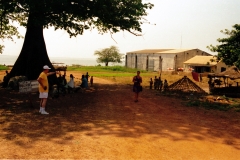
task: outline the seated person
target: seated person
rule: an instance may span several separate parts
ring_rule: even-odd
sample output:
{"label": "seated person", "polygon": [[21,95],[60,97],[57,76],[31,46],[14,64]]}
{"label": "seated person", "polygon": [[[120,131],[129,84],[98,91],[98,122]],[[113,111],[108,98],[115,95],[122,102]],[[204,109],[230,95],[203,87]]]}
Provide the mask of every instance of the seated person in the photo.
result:
{"label": "seated person", "polygon": [[88,88],[88,82],[85,76],[83,74],[82,76],[82,84],[80,86],[83,88]]}
{"label": "seated person", "polygon": [[74,77],[71,73],[70,75],[70,79],[67,85],[68,91],[72,90],[75,86],[74,81]]}

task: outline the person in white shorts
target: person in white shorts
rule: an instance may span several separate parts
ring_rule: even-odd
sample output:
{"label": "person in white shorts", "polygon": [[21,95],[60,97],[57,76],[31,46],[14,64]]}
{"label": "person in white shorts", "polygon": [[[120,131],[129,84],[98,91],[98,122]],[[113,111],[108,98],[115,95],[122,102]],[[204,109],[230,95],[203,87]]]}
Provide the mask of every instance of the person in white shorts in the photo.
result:
{"label": "person in white shorts", "polygon": [[56,73],[54,72],[49,72],[49,69],[52,69],[50,68],[46,65],[44,66],[43,67],[43,71],[39,76],[37,80],[39,83],[39,98],[41,99],[40,102],[40,108],[39,112],[42,114],[50,114],[46,112],[45,109],[48,96],[49,87],[47,75],[48,76]]}

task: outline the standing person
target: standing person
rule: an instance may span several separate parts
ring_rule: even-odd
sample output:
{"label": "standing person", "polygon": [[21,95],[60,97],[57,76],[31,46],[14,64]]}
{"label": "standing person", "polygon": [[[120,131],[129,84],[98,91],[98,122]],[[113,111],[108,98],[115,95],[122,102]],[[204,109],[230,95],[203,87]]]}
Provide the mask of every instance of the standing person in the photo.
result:
{"label": "standing person", "polygon": [[153,81],[151,77],[150,80],[150,89],[152,89]]}
{"label": "standing person", "polygon": [[138,98],[139,92],[143,91],[142,90],[141,85],[142,81],[142,77],[140,75],[140,71],[137,71],[137,75],[133,77],[132,83],[133,82],[134,83],[133,88],[133,92],[135,92],[135,100],[133,101],[138,102]]}
{"label": "standing person", "polygon": [[162,90],[163,83],[161,79],[160,78],[160,83],[159,87],[160,93]]}
{"label": "standing person", "polygon": [[91,76],[90,81],[90,85],[93,86],[93,76]]}
{"label": "standing person", "polygon": [[168,83],[166,79],[164,81],[163,88],[164,86],[164,91],[167,91],[168,87]]}
{"label": "standing person", "polygon": [[43,67],[43,71],[39,76],[37,80],[39,83],[39,98],[41,99],[40,102],[40,108],[39,112],[42,114],[50,114],[46,112],[45,109],[48,96],[49,87],[47,75],[48,76],[56,73],[54,72],[49,72],[49,69],[52,69],[50,68],[46,65],[44,66]]}
{"label": "standing person", "polygon": [[87,81],[88,83],[89,76],[90,76],[87,71],[86,76]]}

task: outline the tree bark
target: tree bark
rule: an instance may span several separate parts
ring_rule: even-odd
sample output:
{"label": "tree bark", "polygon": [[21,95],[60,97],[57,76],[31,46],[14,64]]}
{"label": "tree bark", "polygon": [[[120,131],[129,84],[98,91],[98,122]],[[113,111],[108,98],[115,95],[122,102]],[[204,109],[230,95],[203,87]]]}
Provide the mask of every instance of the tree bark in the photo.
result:
{"label": "tree bark", "polygon": [[[43,35],[43,26],[39,24],[40,25],[36,25],[36,23],[32,22],[35,20],[36,16],[32,16],[31,11],[28,19],[28,23],[26,32],[23,46],[21,51],[10,73],[10,78],[16,76],[25,76],[30,80],[36,80],[41,72],[43,71],[43,67],[44,65],[48,65],[51,69],[50,71],[55,71],[55,70],[49,59],[47,52],[45,43]],[[56,78],[56,76],[53,76],[49,77],[50,81],[54,81]]]}

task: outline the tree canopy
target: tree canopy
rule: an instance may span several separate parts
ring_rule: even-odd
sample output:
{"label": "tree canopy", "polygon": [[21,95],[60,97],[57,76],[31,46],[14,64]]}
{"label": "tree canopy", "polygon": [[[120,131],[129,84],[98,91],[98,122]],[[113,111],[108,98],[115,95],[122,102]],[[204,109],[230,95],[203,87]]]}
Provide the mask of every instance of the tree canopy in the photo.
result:
{"label": "tree canopy", "polygon": [[223,60],[223,61],[225,64],[230,66],[233,65],[237,66],[239,69],[240,65],[240,24],[235,24],[234,26],[233,24],[233,29],[231,30],[226,29],[221,31],[224,34],[228,36],[225,38],[220,38],[216,40],[220,43],[222,43],[221,44],[214,46],[213,45],[207,46],[211,51],[219,53],[217,55],[217,59],[219,60]]}
{"label": "tree canopy", "polygon": [[124,58],[123,56],[124,55],[120,53],[118,48],[116,46],[112,46],[108,48],[107,48],[97,51],[94,52],[94,55],[98,56],[97,61],[99,63],[105,63],[105,66],[108,66],[109,62],[115,62],[119,63],[123,62],[120,60]]}
{"label": "tree canopy", "polygon": [[[144,3],[140,0],[48,0],[44,1],[28,0],[2,0],[0,8],[1,12],[1,18],[10,19],[14,21],[18,21],[22,26],[33,25],[42,26],[47,29],[49,26],[53,26],[57,29],[63,29],[67,31],[70,36],[76,36],[83,33],[84,30],[89,29],[97,28],[99,31],[99,33],[107,33],[105,32],[115,33],[121,30],[126,30],[136,35],[139,34],[134,31],[141,32],[140,24],[144,23],[144,18],[147,14],[147,9],[151,9],[153,5],[149,3]],[[28,20],[32,14],[32,21]]]}
{"label": "tree canopy", "polygon": [[145,16],[147,16],[147,10],[152,8],[154,4],[148,3],[142,3],[142,0],[43,0],[39,1],[35,0],[1,0],[0,7],[0,14],[1,21],[8,20],[4,25],[2,22],[0,27],[2,31],[5,25],[9,25],[11,21],[17,21],[21,25],[27,27],[23,46],[19,56],[10,73],[10,77],[22,75],[26,76],[30,79],[36,79],[41,71],[43,65],[48,65],[53,68],[48,56],[43,35],[43,28],[53,27],[56,29],[61,29],[66,30],[70,37],[80,35],[84,33],[84,30],[93,29],[97,29],[100,34],[106,33],[110,33],[112,34],[121,31],[127,31],[137,36],[141,34],[141,25],[146,22]]}

